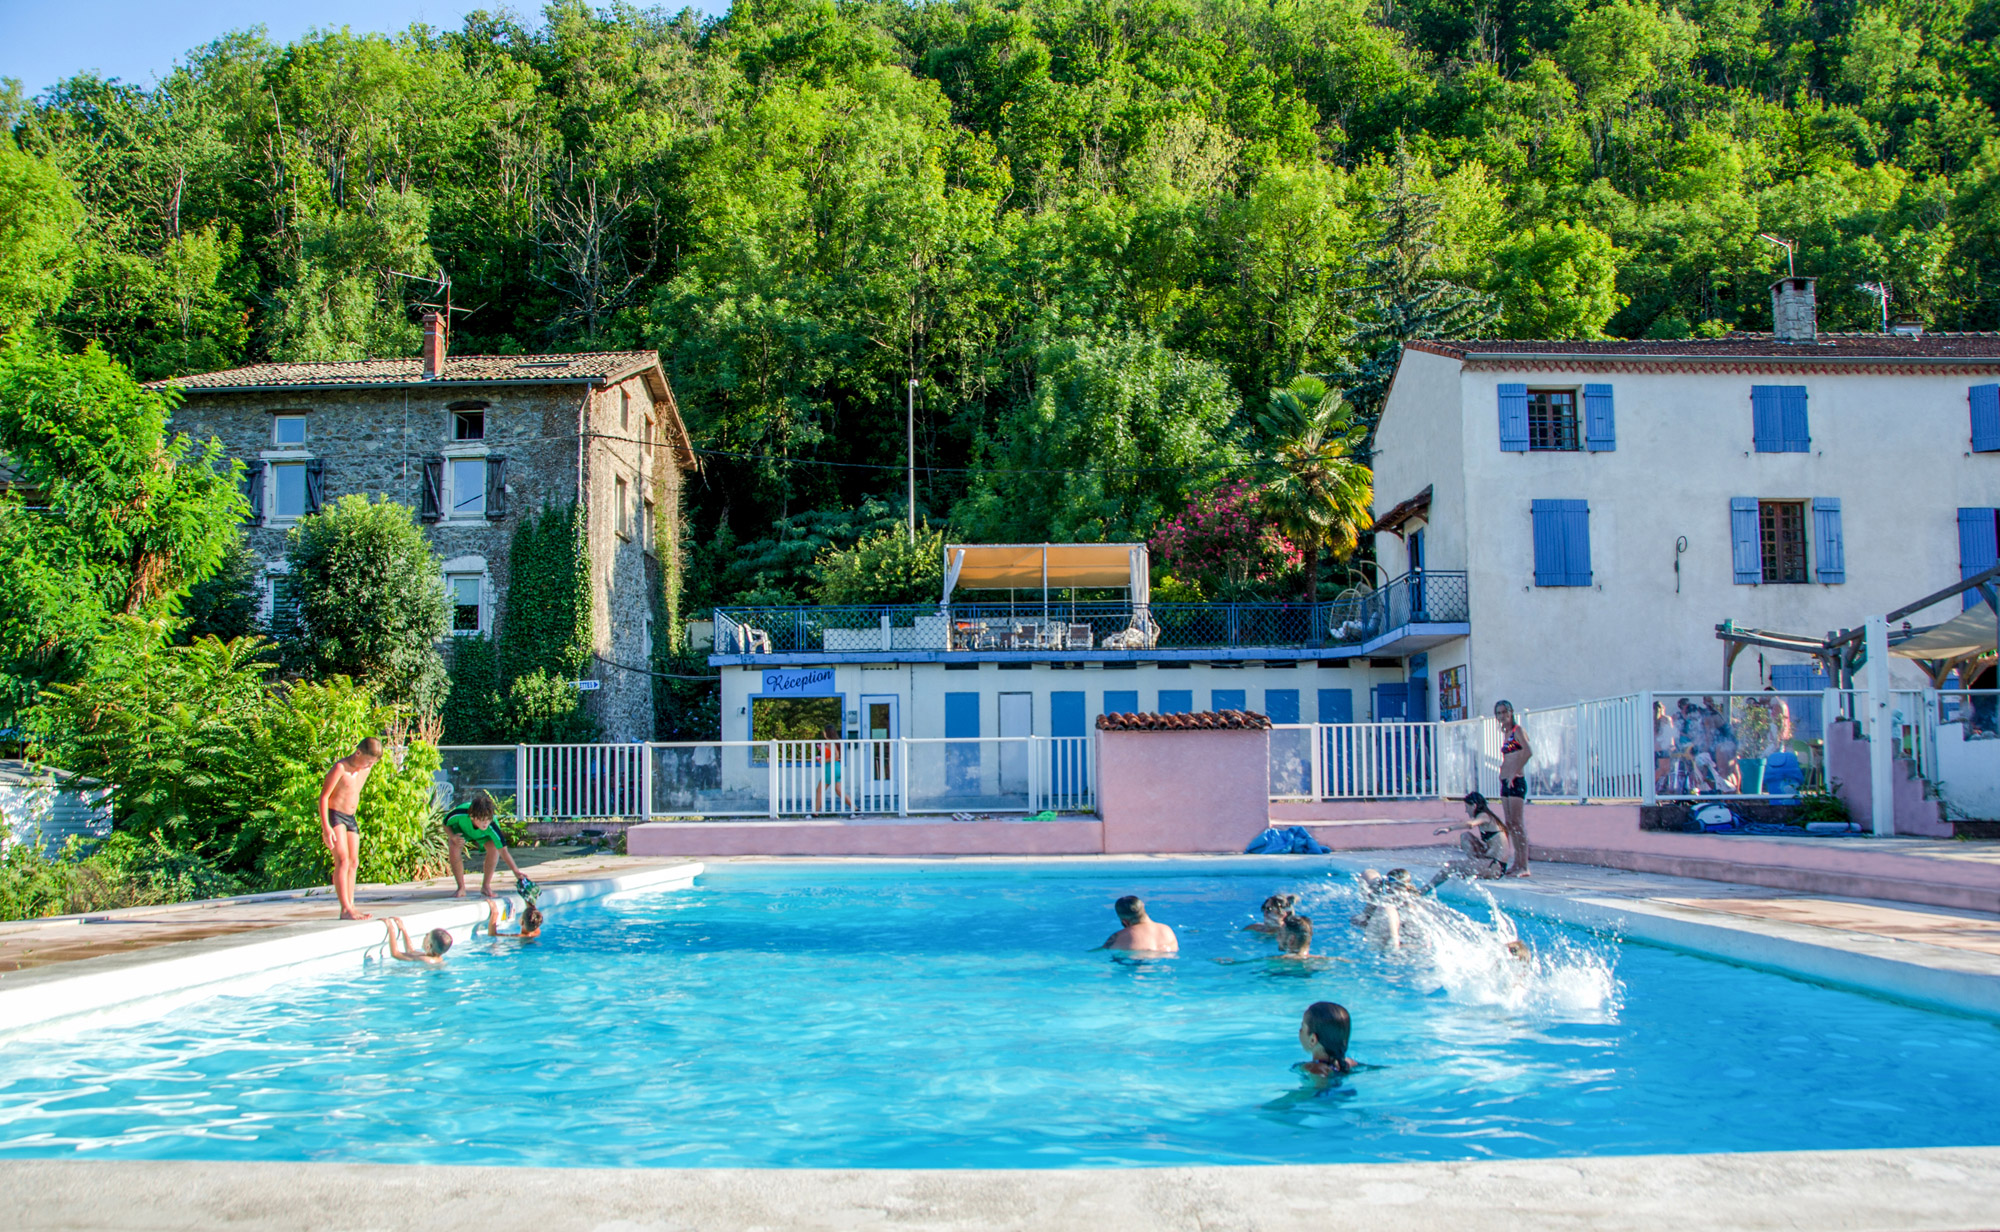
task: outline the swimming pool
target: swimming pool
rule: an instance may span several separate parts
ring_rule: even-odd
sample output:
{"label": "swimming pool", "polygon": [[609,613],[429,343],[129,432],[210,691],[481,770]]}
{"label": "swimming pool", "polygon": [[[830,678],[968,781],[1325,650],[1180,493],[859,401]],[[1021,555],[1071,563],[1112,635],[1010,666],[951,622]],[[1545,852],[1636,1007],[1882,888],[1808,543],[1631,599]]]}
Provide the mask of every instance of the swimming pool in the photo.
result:
{"label": "swimming pool", "polygon": [[[1267,871],[1205,871],[1198,865],[748,865],[711,868],[690,891],[625,895],[552,911],[547,939],[518,951],[463,940],[442,972],[372,961],[174,1010],[160,1022],[0,1044],[0,1157],[182,1158],[594,1166],[1044,1167],[1437,1160],[1603,1154],[2000,1144],[1997,1027],[1535,921],[1514,922],[1539,954],[1534,972],[1517,980],[1497,954],[1507,925],[1477,911],[1451,925],[1426,957],[1366,952],[1343,922],[1356,901],[1344,875],[1275,864]],[[1378,1066],[1321,1092],[1294,1073],[1298,1013],[1315,999],[1340,1000],[1355,1014],[1353,1056]],[[1312,970],[1266,960],[1272,944],[1241,930],[1267,892],[1299,890],[1328,950],[1351,960]],[[1147,962],[1088,952],[1117,926],[1108,904],[1134,891],[1181,934],[1181,957]]]}

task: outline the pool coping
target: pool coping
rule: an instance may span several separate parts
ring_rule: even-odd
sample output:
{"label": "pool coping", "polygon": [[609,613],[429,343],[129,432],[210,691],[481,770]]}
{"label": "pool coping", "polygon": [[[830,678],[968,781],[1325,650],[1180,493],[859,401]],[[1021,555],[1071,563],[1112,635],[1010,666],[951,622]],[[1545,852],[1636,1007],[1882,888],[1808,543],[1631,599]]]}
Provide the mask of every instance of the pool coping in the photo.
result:
{"label": "pool coping", "polygon": [[[65,1029],[78,1017],[116,1011],[142,1003],[166,1009],[160,998],[176,998],[181,1003],[218,993],[228,985],[297,966],[371,950],[383,945],[382,917],[398,914],[417,935],[434,928],[467,929],[487,919],[486,899],[472,898],[400,907],[361,921],[326,920],[289,924],[64,963],[13,973],[0,988],[0,1040],[61,1025]],[[545,908],[628,891],[687,888],[705,868],[699,861],[685,861],[607,877],[584,878],[544,885],[539,901]],[[520,907],[518,895],[501,895],[502,899]]]}
{"label": "pool coping", "polygon": [[496,1227],[532,1227],[541,1232],[727,1232],[777,1228],[833,1232],[885,1226],[932,1232],[1070,1232],[1201,1232],[1292,1227],[1366,1227],[1372,1232],[1519,1232],[1524,1229],[1573,1228],[1602,1232],[1759,1232],[1811,1228],[1823,1232],[1949,1232],[1991,1227],[2000,1205],[2000,1147],[1570,1157],[1421,1163],[1016,1170],[529,1168],[337,1163],[31,1160],[0,1162],[0,1222],[13,1229],[122,1232],[181,1227],[251,1232],[401,1232],[487,1232]]}

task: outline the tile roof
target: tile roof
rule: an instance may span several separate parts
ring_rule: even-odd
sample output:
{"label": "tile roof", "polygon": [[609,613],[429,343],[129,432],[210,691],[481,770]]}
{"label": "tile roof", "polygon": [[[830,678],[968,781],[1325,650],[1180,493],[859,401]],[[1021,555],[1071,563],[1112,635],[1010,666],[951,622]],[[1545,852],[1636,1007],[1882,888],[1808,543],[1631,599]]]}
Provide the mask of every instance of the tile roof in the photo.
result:
{"label": "tile roof", "polygon": [[1265,730],[1272,726],[1270,720],[1262,714],[1245,710],[1167,714],[1139,713],[1104,714],[1096,720],[1097,730],[1134,732],[1221,730]]}
{"label": "tile roof", "polygon": [[1916,336],[1878,333],[1822,333],[1811,343],[1781,342],[1769,333],[1734,333],[1718,338],[1667,340],[1544,340],[1488,339],[1421,340],[1409,342],[1407,348],[1457,359],[1497,359],[1542,357],[1671,360],[1783,359],[1815,362],[2000,360],[2000,333],[1926,333]]}
{"label": "tile roof", "polygon": [[536,383],[565,384],[608,381],[630,376],[660,362],[654,351],[626,351],[514,356],[452,355],[445,362],[443,375],[433,380],[423,379],[421,356],[343,361],[257,364],[230,370],[181,376],[151,383],[155,388],[171,384],[185,390],[221,391],[323,387],[450,386],[501,383]]}

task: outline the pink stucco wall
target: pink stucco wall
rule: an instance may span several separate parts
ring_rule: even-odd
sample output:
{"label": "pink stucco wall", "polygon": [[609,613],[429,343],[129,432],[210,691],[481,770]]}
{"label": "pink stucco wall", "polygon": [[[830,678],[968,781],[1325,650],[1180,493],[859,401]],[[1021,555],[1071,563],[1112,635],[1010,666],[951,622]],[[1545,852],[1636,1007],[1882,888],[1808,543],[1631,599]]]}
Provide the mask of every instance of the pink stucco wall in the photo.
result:
{"label": "pink stucco wall", "polygon": [[1106,853],[1239,852],[1269,824],[1269,732],[1261,730],[1098,732],[1098,789]]}
{"label": "pink stucco wall", "polygon": [[[1842,800],[1847,803],[1852,818],[1866,828],[1873,828],[1872,771],[1869,742],[1858,734],[1858,724],[1851,721],[1837,721],[1827,726],[1825,745],[1826,773]],[[1954,829],[1944,820],[1940,801],[1927,798],[1925,786],[1908,759],[1896,758],[1892,763],[1894,833],[1930,837],[1954,837]]]}
{"label": "pink stucco wall", "polygon": [[627,852],[635,856],[916,856],[939,855],[1054,855],[1097,854],[1103,850],[1102,824],[1093,818],[1034,823],[1026,820],[958,822],[942,818],[902,822],[850,823],[843,821],[687,822],[639,824],[626,830]]}

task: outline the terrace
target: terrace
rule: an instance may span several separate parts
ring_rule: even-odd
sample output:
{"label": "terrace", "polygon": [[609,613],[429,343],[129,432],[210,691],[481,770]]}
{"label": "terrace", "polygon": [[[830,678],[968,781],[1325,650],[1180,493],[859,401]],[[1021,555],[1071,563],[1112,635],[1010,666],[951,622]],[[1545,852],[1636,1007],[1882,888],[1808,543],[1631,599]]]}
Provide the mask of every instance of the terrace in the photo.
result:
{"label": "terrace", "polygon": [[[1407,655],[1469,633],[1468,586],[1463,571],[1427,570],[1406,574],[1374,590],[1321,602],[1151,602],[1148,592],[1146,548],[1142,545],[951,545],[943,597],[939,603],[841,607],[717,607],[713,661],[718,665],[978,659],[1018,660],[1267,659],[1278,649],[1288,658],[1326,659]],[[984,591],[989,596],[972,602],[955,597],[959,589]]]}

